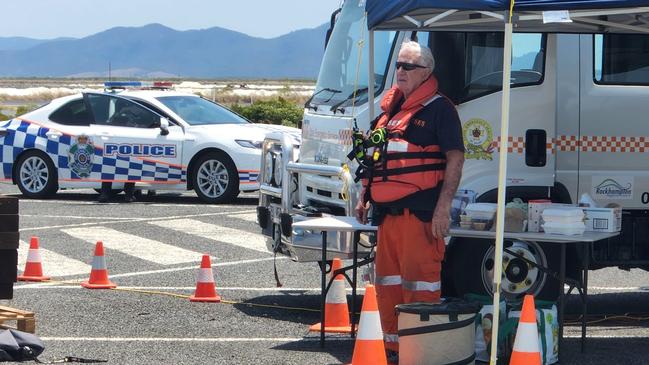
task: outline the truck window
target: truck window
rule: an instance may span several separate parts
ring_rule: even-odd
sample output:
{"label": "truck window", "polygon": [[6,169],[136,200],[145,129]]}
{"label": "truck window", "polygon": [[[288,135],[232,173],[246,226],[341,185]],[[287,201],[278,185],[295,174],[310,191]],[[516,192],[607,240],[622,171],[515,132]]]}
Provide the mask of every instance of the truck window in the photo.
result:
{"label": "truck window", "polygon": [[[310,104],[343,107],[349,106],[353,102],[357,105],[367,102],[369,57],[369,41],[364,10],[363,1],[345,1],[336,22],[324,54],[314,93]],[[375,78],[374,91],[378,94],[383,89],[390,56],[393,48],[396,32],[376,31],[374,37],[374,52]],[[360,55],[358,47],[360,41],[362,41],[362,49]]]}
{"label": "truck window", "polygon": [[[502,90],[502,65],[504,36],[502,32],[481,33],[473,32],[430,32],[428,45],[433,52],[436,64],[434,73],[438,79],[440,90],[457,104],[462,103],[498,91]],[[543,83],[546,39],[542,34],[513,34],[513,45],[511,79],[511,87],[519,87]]]}
{"label": "truck window", "polygon": [[649,85],[649,36],[642,34],[599,34],[593,36],[594,42],[594,81],[599,84],[636,85]]}

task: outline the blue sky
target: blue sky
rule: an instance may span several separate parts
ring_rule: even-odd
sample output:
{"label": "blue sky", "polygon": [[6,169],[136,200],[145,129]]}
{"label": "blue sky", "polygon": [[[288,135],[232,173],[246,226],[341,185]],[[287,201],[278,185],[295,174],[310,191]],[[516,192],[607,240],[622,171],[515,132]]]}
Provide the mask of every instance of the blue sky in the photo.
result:
{"label": "blue sky", "polygon": [[216,26],[237,31],[258,37],[271,38],[299,29],[316,27],[329,21],[330,15],[340,4],[342,0],[237,0],[233,1],[215,0],[3,0],[0,8],[3,15],[0,24],[0,37],[23,36],[33,38],[47,39],[59,37],[70,37],[81,38],[117,26],[139,26],[152,23],[159,23],[178,30],[202,29]]}

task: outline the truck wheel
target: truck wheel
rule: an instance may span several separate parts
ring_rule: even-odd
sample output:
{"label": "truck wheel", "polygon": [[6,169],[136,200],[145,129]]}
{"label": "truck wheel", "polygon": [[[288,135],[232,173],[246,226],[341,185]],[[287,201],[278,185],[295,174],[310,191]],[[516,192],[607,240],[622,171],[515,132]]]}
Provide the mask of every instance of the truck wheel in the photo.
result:
{"label": "truck wheel", "polygon": [[57,173],[55,167],[48,156],[40,151],[34,150],[27,152],[21,156],[17,162],[16,169],[16,180],[18,187],[24,196],[30,198],[44,198],[52,195],[58,190]]}
{"label": "truck wheel", "polygon": [[[460,297],[468,293],[491,296],[492,292],[494,268],[494,255],[495,247],[491,245],[489,240],[459,238],[455,240],[449,248],[442,272],[444,282],[442,287],[446,295]],[[537,299],[556,300],[559,294],[557,281],[536,267],[519,258],[508,253],[503,252],[503,275],[501,281],[501,296],[507,300],[521,299],[524,294],[533,294]],[[558,255],[551,249],[550,260],[546,255],[547,247],[542,247],[539,243],[514,240],[509,240],[504,242],[505,247],[532,262],[536,263],[558,273]]]}
{"label": "truck wheel", "polygon": [[194,189],[200,199],[208,203],[217,204],[230,202],[239,194],[239,179],[237,170],[232,160],[225,153],[219,152],[212,152],[204,155],[197,160],[193,173]]}

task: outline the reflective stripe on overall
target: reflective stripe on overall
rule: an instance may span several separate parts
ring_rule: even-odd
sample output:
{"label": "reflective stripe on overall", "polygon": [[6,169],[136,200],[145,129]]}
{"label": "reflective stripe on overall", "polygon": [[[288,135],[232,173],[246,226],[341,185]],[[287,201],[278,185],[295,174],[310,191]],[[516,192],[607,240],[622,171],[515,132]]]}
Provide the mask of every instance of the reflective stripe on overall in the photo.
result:
{"label": "reflective stripe on overall", "polygon": [[[423,302],[437,302],[441,294],[440,274],[445,245],[442,239],[433,239],[432,234],[431,222],[423,222],[407,208],[399,215],[386,215],[378,229],[378,243],[376,255],[376,284],[377,298],[386,348],[390,350],[398,351],[398,324],[394,306],[402,303]],[[382,176],[379,169],[368,188],[373,202],[389,203],[420,191],[436,187],[444,178],[444,160],[438,145],[422,146],[414,145],[403,138],[406,128],[418,111],[438,97],[436,81],[432,76],[410,95],[403,103],[399,112],[395,114],[391,113],[403,96],[398,89],[391,89],[383,100],[381,105],[385,113],[375,127],[386,127],[390,135],[395,133],[400,137],[393,141],[392,136],[388,141],[388,150],[393,142],[397,145],[405,144],[405,150],[401,153],[392,146],[392,153],[401,154],[403,159],[388,159],[382,170],[388,173],[388,180]],[[412,158],[421,154],[423,158]],[[434,209],[432,200],[430,209]],[[415,170],[414,174],[408,171]]]}
{"label": "reflective stripe on overall", "polygon": [[387,349],[398,351],[397,318],[394,308],[397,304],[417,302],[435,302],[440,299],[441,289],[440,276],[442,259],[444,255],[445,243],[443,239],[436,239],[432,238],[431,222],[423,222],[406,208],[402,215],[386,215],[378,231],[378,243],[376,257],[376,286],[378,305]]}

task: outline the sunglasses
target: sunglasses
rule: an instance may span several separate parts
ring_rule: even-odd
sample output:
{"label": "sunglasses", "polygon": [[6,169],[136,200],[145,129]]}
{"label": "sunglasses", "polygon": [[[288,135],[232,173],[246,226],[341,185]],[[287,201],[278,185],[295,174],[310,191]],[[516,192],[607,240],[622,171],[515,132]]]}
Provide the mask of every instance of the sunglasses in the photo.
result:
{"label": "sunglasses", "polygon": [[403,68],[404,71],[411,71],[417,68],[428,68],[425,66],[410,63],[402,62],[396,62],[396,69]]}

